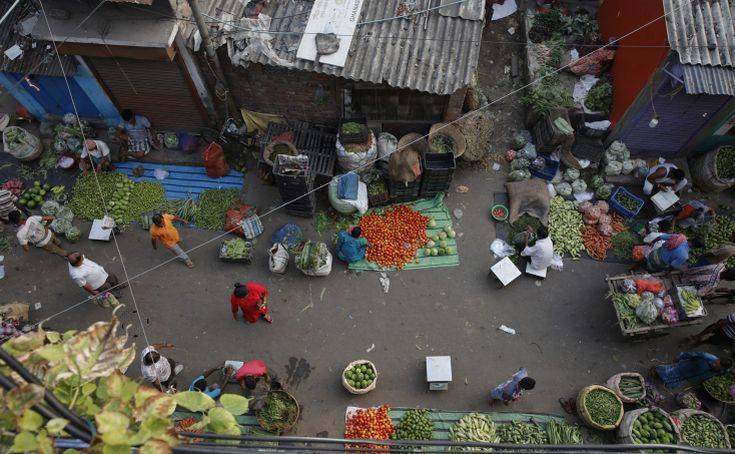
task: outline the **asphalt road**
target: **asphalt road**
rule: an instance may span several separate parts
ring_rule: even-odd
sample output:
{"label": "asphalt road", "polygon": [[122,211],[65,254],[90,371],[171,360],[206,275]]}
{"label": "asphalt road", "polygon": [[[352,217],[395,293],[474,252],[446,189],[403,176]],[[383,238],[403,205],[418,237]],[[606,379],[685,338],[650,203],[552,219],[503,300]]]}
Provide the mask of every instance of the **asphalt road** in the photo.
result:
{"label": "asphalt road", "polygon": [[[503,290],[486,273],[493,259],[488,247],[494,236],[494,225],[487,217],[493,192],[502,188],[503,172],[459,170],[447,200],[450,210],[461,208],[464,217],[455,221],[461,265],[457,267],[389,273],[391,290],[384,294],[376,272],[352,273],[336,260],[330,277],[312,278],[301,274],[291,263],[285,276],[272,276],[267,269],[267,237],[285,222],[296,221],[306,230],[308,238],[317,239],[310,220],[291,218],[280,212],[264,219],[265,233],[257,243],[254,262],[249,265],[223,263],[216,258],[219,240],[211,240],[218,233],[186,228],[180,229],[187,248],[210,241],[191,254],[197,268],[190,270],[175,261],[135,279],[123,297],[122,319],[129,324],[137,349],[146,345],[134,308],[138,308],[149,342],[172,341],[176,346],[169,355],[186,365],[180,381],[180,388],[203,370],[225,360],[262,358],[305,407],[297,433],[310,436],[326,430],[332,437],[342,433],[345,407],[351,405],[422,406],[453,410],[486,410],[489,390],[523,365],[537,381],[537,388],[511,407],[515,410],[561,413],[557,398],[573,396],[583,385],[605,382],[610,375],[625,370],[645,371],[657,361],[668,359],[679,350],[678,342],[695,330],[685,328],[666,337],[635,344],[621,337],[610,303],[603,298],[607,290],[604,277],[625,271],[624,265],[567,259],[562,272],[552,271],[544,282],[523,276]],[[6,258],[6,277],[0,283],[2,302],[22,301],[43,306],[30,314],[36,321],[60,312],[85,298],[85,294],[69,280],[66,262],[37,249],[25,254],[18,246]],[[263,282],[270,288],[273,323],[244,324],[231,318],[228,299],[234,282],[248,280]],[[152,251],[146,232],[134,225],[118,237],[128,276],[139,274],[169,258],[167,250]],[[377,389],[364,396],[351,396],[340,385],[340,371],[349,361],[364,358],[374,361],[380,373]],[[428,355],[452,355],[454,379],[448,392],[429,392],[424,377],[424,358]],[[78,328],[109,317],[109,311],[87,303],[51,319],[46,325],[61,330]],[[75,247],[122,278],[124,274],[114,244],[82,241]],[[250,174],[246,177],[247,199],[265,208],[278,202],[276,189],[263,186]],[[727,312],[727,307],[711,307],[708,322]],[[515,329],[516,336],[497,330],[502,323]],[[454,191],[458,184],[470,188],[465,195]],[[129,374],[139,375],[139,364],[132,364]]]}

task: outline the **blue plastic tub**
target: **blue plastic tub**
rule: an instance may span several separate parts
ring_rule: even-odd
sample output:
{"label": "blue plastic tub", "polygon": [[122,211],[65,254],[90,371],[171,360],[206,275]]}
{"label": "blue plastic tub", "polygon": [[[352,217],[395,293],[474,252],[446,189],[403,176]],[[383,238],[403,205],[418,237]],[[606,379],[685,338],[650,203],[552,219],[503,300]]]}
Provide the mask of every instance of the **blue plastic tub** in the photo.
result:
{"label": "blue plastic tub", "polygon": [[539,178],[544,179],[549,181],[553,179],[557,172],[560,166],[560,162],[552,159],[547,156],[542,156],[546,162],[546,166],[540,171],[529,168],[530,174]]}
{"label": "blue plastic tub", "polygon": [[[617,212],[623,216],[627,218],[631,218],[636,216],[640,211],[644,205],[645,201],[632,193],[621,186],[617,188],[612,194],[608,202],[610,207]],[[635,211],[631,211],[621,205],[617,202],[616,198],[620,194],[624,194],[638,202],[638,206]]]}

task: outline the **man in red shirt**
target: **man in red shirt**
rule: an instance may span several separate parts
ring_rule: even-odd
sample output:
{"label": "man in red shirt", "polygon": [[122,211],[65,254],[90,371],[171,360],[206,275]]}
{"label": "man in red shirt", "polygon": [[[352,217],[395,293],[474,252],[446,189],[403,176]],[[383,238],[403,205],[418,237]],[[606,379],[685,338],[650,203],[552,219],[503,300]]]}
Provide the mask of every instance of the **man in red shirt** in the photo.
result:
{"label": "man in red shirt", "polygon": [[230,299],[233,318],[237,320],[238,311],[242,310],[245,322],[254,323],[261,317],[270,324],[272,321],[267,304],[268,290],[264,285],[253,282],[249,282],[245,284],[236,283],[233,294]]}

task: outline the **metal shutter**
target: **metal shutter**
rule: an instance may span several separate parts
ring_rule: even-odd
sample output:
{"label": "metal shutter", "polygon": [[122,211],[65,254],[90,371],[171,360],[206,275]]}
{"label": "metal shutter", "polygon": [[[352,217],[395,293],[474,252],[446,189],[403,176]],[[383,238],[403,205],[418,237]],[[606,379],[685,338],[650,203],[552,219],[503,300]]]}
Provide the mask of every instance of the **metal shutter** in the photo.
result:
{"label": "metal shutter", "polygon": [[87,60],[95,70],[100,82],[104,85],[114,102],[120,110],[129,109],[148,118],[156,129],[187,130],[196,130],[207,125],[203,107],[195,92],[190,86],[188,76],[182,70],[175,58],[174,62],[166,61],[142,60],[120,58],[89,57]]}

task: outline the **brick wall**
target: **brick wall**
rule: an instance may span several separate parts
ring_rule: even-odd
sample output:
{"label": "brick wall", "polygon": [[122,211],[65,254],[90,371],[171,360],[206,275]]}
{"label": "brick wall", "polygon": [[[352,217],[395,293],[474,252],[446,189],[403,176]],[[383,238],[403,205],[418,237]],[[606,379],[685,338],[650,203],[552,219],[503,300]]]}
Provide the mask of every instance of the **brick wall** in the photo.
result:
{"label": "brick wall", "polygon": [[288,118],[329,125],[338,123],[341,113],[340,80],[336,77],[309,72],[255,64],[251,64],[248,68],[236,67],[223,61],[224,70],[237,106],[259,112],[279,114]]}

